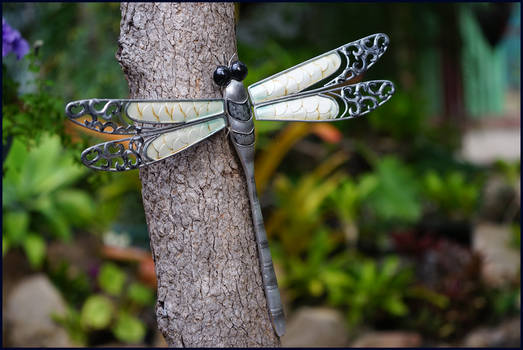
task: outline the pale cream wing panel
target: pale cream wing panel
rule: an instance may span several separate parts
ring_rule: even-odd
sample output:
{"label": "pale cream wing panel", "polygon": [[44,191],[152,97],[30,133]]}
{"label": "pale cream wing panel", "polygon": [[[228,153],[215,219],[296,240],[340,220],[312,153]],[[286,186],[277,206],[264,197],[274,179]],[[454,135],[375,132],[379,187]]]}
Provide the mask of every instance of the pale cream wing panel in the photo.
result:
{"label": "pale cream wing panel", "polygon": [[255,116],[257,120],[273,120],[306,121],[323,121],[336,118],[339,113],[339,108],[338,104],[334,98],[325,96],[319,96],[315,96],[301,97],[271,104],[265,105],[259,107],[255,106],[254,109]]}
{"label": "pale cream wing panel", "polygon": [[208,121],[199,123],[161,134],[146,145],[145,152],[148,158],[154,161],[160,160],[173,155],[197,143],[223,129],[226,125],[224,118],[217,118]]}
{"label": "pale cream wing panel", "polygon": [[138,122],[167,124],[176,123],[185,123],[214,116],[224,113],[224,104],[223,100],[189,100],[187,101],[141,101],[131,102],[127,105],[126,112],[127,116],[132,120]]}

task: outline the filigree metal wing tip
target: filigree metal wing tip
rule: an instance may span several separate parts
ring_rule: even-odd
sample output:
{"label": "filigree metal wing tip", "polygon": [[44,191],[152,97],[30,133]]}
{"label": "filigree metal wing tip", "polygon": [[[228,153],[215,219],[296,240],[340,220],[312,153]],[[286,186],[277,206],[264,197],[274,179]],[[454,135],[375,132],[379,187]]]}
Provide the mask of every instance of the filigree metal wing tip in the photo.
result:
{"label": "filigree metal wing tip", "polygon": [[110,134],[125,135],[134,134],[138,132],[139,128],[125,120],[122,114],[127,102],[126,100],[111,99],[88,99],[84,100],[74,101],[68,103],[65,108],[65,113],[69,120],[78,125],[98,132]]}
{"label": "filigree metal wing tip", "polygon": [[395,91],[395,86],[391,81],[385,80],[373,80],[343,87],[341,90],[341,97],[347,104],[347,108],[345,112],[346,118],[350,118],[366,114],[374,110],[385,103],[391,98]]}
{"label": "filigree metal wing tip", "polygon": [[337,49],[338,54],[344,56],[346,61],[345,68],[342,73],[332,80],[328,82],[325,86],[337,85],[355,78],[366,71],[378,61],[388,48],[390,41],[389,37],[383,33],[376,33],[344,45]]}

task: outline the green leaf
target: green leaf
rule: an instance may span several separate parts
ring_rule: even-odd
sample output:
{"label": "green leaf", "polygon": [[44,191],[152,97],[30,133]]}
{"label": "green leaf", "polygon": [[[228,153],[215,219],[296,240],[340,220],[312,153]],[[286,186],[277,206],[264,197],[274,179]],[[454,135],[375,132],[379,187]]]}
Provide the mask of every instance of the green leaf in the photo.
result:
{"label": "green leaf", "polygon": [[105,263],[101,268],[98,278],[98,282],[101,288],[106,292],[111,295],[115,296],[119,296],[122,292],[126,277],[125,273],[117,266],[111,263]]}
{"label": "green leaf", "polygon": [[45,210],[41,210],[41,213],[45,216],[50,227],[52,231],[53,236],[58,237],[64,240],[70,239],[71,235],[72,235],[70,226],[69,219],[66,215],[58,210],[50,200],[49,202],[49,207],[45,208]]}
{"label": "green leaf", "polygon": [[390,297],[384,300],[384,309],[393,315],[397,316],[401,316],[405,315],[408,311],[407,307],[401,300],[398,296],[390,296]]}
{"label": "green leaf", "polygon": [[100,295],[91,295],[85,302],[82,308],[81,313],[81,323],[84,328],[101,329],[106,328],[109,324],[111,320],[113,311],[113,305],[111,301],[107,297]]}
{"label": "green leaf", "polygon": [[[411,171],[406,165],[400,162],[397,158],[389,156],[382,159],[377,163],[376,173],[369,177],[365,176],[361,183],[362,188],[366,188],[361,192],[368,192],[365,200],[366,204],[370,207],[379,220],[392,220],[407,223],[412,223],[419,219],[422,209],[419,192],[418,183]],[[372,183],[377,180],[377,185]],[[376,176],[375,181],[371,177]]]}
{"label": "green leaf", "polygon": [[27,145],[15,138],[14,139],[5,162],[4,166],[8,171],[18,173],[26,161],[28,154]]}
{"label": "green leaf", "polygon": [[83,347],[87,346],[87,332],[83,328],[80,321],[80,313],[76,310],[69,305],[65,314],[61,314],[51,313],[51,319],[65,328],[74,345],[83,346]]}
{"label": "green leaf", "polygon": [[29,223],[29,216],[27,212],[23,211],[4,212],[4,227],[5,233],[11,243],[15,245],[21,244],[27,235],[28,231]]}
{"label": "green leaf", "polygon": [[33,268],[39,268],[42,264],[46,254],[46,247],[45,240],[39,235],[32,233],[25,238],[23,245],[26,254],[28,258],[29,262]]}
{"label": "green leaf", "polygon": [[6,255],[5,254],[9,249],[9,241],[6,236],[3,236],[2,239],[2,255]]}
{"label": "green leaf", "polygon": [[369,290],[373,289],[374,288],[377,277],[377,267],[374,261],[368,260],[363,263],[361,267],[360,274],[361,272],[359,284],[360,283],[362,288]]}
{"label": "green leaf", "polygon": [[[31,176],[31,182],[37,193],[50,193],[61,187],[71,184],[87,171],[78,164],[74,163],[73,159],[62,146],[58,137],[46,135],[39,146],[31,151],[28,160],[24,165],[24,176]],[[68,155],[64,157],[64,152]]]}
{"label": "green leaf", "polygon": [[137,318],[127,314],[128,313],[121,313],[118,318],[116,324],[112,329],[113,333],[119,340],[127,343],[131,343],[135,344],[140,342],[145,338],[146,328],[142,321]]}
{"label": "green leaf", "polygon": [[81,224],[87,222],[92,219],[95,213],[95,206],[91,197],[84,191],[72,189],[59,190],[56,194],[55,199],[57,207],[67,216],[70,222],[77,224]]}
{"label": "green leaf", "polygon": [[140,283],[132,283],[129,287],[127,292],[130,299],[136,303],[140,305],[146,306],[152,304],[154,301],[154,293],[152,289]]}
{"label": "green leaf", "polygon": [[381,274],[384,278],[389,279],[394,277],[394,276],[397,272],[399,268],[399,261],[398,257],[394,256],[390,256],[385,259],[381,270]]}
{"label": "green leaf", "polygon": [[312,296],[317,297],[322,295],[324,291],[324,287],[322,282],[318,279],[313,279],[309,281],[308,287],[309,291]]}

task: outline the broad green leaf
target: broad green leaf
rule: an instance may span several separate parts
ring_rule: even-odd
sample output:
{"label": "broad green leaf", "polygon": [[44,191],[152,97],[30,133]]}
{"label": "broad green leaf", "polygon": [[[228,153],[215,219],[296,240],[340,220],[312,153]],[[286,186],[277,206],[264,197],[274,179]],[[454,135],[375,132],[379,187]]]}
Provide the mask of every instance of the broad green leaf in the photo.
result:
{"label": "broad green leaf", "polygon": [[51,204],[46,209],[41,211],[41,212],[46,218],[52,232],[53,236],[60,238],[63,240],[69,240],[72,234],[70,225],[69,218],[56,208],[53,203],[49,202]]}
{"label": "broad green leaf", "polygon": [[95,213],[95,206],[93,201],[89,195],[84,191],[73,189],[65,189],[56,192],[55,201],[57,206],[68,218],[70,222],[77,224],[81,224],[91,219]]}
{"label": "broad green leaf", "polygon": [[369,290],[374,286],[374,282],[376,281],[377,273],[376,265],[374,261],[368,260],[363,263],[361,267],[360,274],[361,272],[360,279],[361,286]]}
{"label": "broad green leaf", "polygon": [[383,305],[386,311],[387,311],[393,315],[397,316],[401,316],[407,314],[408,310],[407,306],[402,302],[399,296],[391,296],[384,300]]}
{"label": "broad green leaf", "polygon": [[360,194],[360,196],[364,198],[365,197],[369,195],[378,185],[378,179],[374,174],[370,175],[370,174],[362,177],[358,185],[358,190]]}
{"label": "broad green leaf", "polygon": [[118,317],[116,324],[112,329],[112,331],[116,338],[123,342],[135,344],[140,342],[145,338],[146,328],[142,321],[137,318],[127,314],[128,313],[121,313]]}
{"label": "broad green leaf", "polygon": [[41,267],[46,254],[46,244],[44,239],[39,235],[32,233],[28,234],[23,243],[24,249],[30,263],[33,268],[37,268]]}
{"label": "broad green leaf", "polygon": [[127,293],[129,298],[136,303],[144,306],[152,304],[154,301],[154,293],[152,289],[140,283],[132,283],[129,287]]}
{"label": "broad green leaf", "polygon": [[8,172],[11,173],[11,176],[20,172],[20,170],[25,162],[28,154],[27,145],[19,141],[18,139],[14,138],[14,139],[3,167],[7,170],[6,172],[6,176]]}
{"label": "broad green leaf", "polygon": [[6,236],[2,236],[2,255],[6,255],[4,254],[9,250],[9,246],[10,246],[8,238]]}
{"label": "broad green leaf", "polygon": [[31,153],[30,155],[38,173],[35,177],[34,182],[35,189],[40,193],[50,193],[63,186],[69,185],[75,181],[87,171],[78,164],[74,163],[72,156],[63,148],[58,137],[53,137],[45,137],[41,146]]}
{"label": "broad green leaf", "polygon": [[111,320],[113,311],[113,305],[111,301],[106,297],[101,295],[91,295],[85,302],[82,308],[81,313],[81,323],[84,328],[101,329],[106,328],[109,324]]}
{"label": "broad green leaf", "polygon": [[65,328],[69,336],[74,343],[79,346],[87,346],[87,342],[88,334],[83,328],[81,323],[81,319],[80,312],[68,305],[66,314],[60,314],[52,313],[51,316],[52,320],[61,325]]}
{"label": "broad green leaf", "polygon": [[393,256],[388,256],[384,261],[383,265],[381,269],[381,274],[387,279],[394,277],[394,276],[397,272],[399,267],[399,260],[397,257]]}
{"label": "broad green leaf", "polygon": [[[417,181],[407,166],[403,164],[397,159],[393,157],[385,157],[377,163],[376,173],[370,176],[376,176],[377,185],[366,196],[365,201],[379,219],[384,220],[391,220],[409,223],[418,220],[421,215],[421,204],[418,185]],[[367,177],[367,182],[370,181]]]}
{"label": "broad green leaf", "polygon": [[3,219],[5,234],[9,239],[10,242],[15,245],[20,244],[25,238],[28,232],[29,222],[29,214],[24,211],[13,211],[11,212],[5,212]]}
{"label": "broad green leaf", "polygon": [[323,294],[324,290],[324,286],[322,282],[318,279],[314,279],[309,281],[308,288],[312,296],[317,297]]}
{"label": "broad green leaf", "polygon": [[112,263],[105,263],[101,268],[100,272],[98,276],[98,282],[101,288],[106,292],[111,295],[115,296],[119,296],[122,292],[126,277],[125,273],[117,266]]}

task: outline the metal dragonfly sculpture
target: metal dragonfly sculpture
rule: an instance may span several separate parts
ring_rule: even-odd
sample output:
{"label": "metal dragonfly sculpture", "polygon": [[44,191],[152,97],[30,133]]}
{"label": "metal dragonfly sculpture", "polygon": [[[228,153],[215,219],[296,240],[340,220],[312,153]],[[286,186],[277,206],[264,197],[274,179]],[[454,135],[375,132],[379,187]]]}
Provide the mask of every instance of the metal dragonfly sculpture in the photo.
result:
{"label": "metal dragonfly sculpture", "polygon": [[242,82],[247,74],[247,67],[238,60],[227,66],[218,66],[213,75],[214,82],[222,88],[223,99],[169,100],[93,99],[81,100],[68,103],[65,109],[67,117],[76,124],[103,133],[132,136],[95,145],[84,150],[81,155],[82,162],[87,166],[96,170],[123,171],[139,168],[162,160],[198,143],[223,129],[227,129],[240,160],[246,177],[264,290],[272,323],[277,336],[283,336],[285,328],[284,314],[255,185],[254,170],[255,137],[253,117],[259,120],[321,122],[340,121],[367,114],[388,101],[395,91],[393,83],[387,80],[376,80],[350,84],[350,81],[367,70],[383,55],[389,44],[388,35],[377,33],[349,43],[253,84],[246,89]]}

